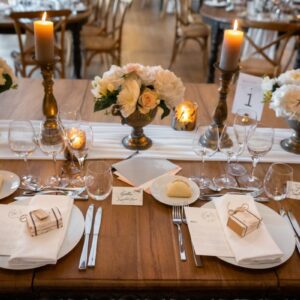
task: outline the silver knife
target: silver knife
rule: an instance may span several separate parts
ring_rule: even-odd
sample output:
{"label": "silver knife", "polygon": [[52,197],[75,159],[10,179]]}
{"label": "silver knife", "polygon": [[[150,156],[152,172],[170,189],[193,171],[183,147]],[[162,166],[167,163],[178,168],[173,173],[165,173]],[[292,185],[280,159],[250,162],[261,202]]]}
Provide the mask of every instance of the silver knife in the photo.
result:
{"label": "silver knife", "polygon": [[93,230],[93,237],[92,244],[89,257],[88,263],[88,267],[93,267],[95,266],[97,250],[97,246],[98,236],[100,231],[102,216],[102,209],[100,206],[97,210],[95,217],[94,225]]}
{"label": "silver knife", "polygon": [[288,213],[288,215],[293,227],[299,238],[300,238],[300,228],[298,222],[293,213],[289,210]]}
{"label": "silver knife", "polygon": [[93,216],[94,208],[94,204],[90,204],[88,208],[85,219],[85,236],[84,243],[80,259],[79,265],[79,269],[82,270],[86,269],[87,263],[87,256],[88,250],[89,236],[91,231]]}
{"label": "silver knife", "polygon": [[285,210],[281,208],[280,210],[280,214],[286,221],[294,232],[294,233],[296,244],[297,249],[299,254],[300,254],[300,242],[299,237],[298,237],[296,232],[292,224],[290,219]]}

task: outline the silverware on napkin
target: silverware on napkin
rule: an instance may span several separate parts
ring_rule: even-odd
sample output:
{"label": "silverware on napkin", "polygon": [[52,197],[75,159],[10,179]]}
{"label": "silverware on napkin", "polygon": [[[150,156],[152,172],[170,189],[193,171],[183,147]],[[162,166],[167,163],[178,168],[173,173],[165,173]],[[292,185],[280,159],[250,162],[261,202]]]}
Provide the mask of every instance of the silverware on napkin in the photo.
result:
{"label": "silverware on napkin", "polygon": [[87,211],[85,219],[85,233],[84,243],[80,259],[79,265],[79,269],[82,270],[86,269],[87,263],[87,258],[88,248],[89,238],[91,230],[93,218],[94,206],[93,204],[90,204]]}
{"label": "silverware on napkin", "polygon": [[300,238],[295,229],[293,226],[293,222],[292,224],[291,220],[288,215],[284,209],[285,208],[281,208],[280,210],[280,214],[286,221],[290,226],[291,228],[294,232],[294,233],[296,244],[297,249],[299,254],[300,254],[300,242],[299,238]]}
{"label": "silverware on napkin", "polygon": [[95,217],[93,231],[93,237],[92,244],[89,256],[88,265],[88,267],[93,267],[95,266],[97,251],[97,246],[98,238],[100,230],[102,217],[102,209],[100,206],[97,210]]}

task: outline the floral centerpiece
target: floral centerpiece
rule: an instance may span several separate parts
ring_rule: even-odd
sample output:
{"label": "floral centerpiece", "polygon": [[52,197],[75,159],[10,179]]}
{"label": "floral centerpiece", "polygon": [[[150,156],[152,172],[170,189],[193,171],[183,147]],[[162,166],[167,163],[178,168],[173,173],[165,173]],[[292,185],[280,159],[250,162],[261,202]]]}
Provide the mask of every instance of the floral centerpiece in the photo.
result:
{"label": "floral centerpiece", "polygon": [[282,74],[278,77],[272,79],[266,76],[263,80],[262,87],[264,95],[264,102],[269,104],[270,108],[274,110],[277,117],[283,117],[287,118],[290,127],[295,130],[295,133],[288,139],[281,141],[281,146],[286,150],[291,152],[300,154],[300,69],[295,70],[290,70]]}
{"label": "floral centerpiece", "polygon": [[0,58],[0,93],[1,93],[11,88],[16,88],[17,86],[15,77],[12,70],[6,62],[6,61]]}
{"label": "floral centerpiece", "polygon": [[131,149],[145,149],[151,146],[151,140],[144,135],[142,127],[151,122],[155,115],[158,108],[162,110],[161,118],[165,118],[183,97],[185,89],[181,80],[172,72],[164,69],[159,66],[145,66],[138,64],[128,64],[122,67],[113,65],[108,71],[104,73],[102,78],[97,76],[92,83],[92,93],[95,98],[94,111],[105,110],[111,108],[112,115],[118,115],[122,118],[122,122],[133,127],[133,131],[130,137],[126,137],[122,140],[124,146]]}

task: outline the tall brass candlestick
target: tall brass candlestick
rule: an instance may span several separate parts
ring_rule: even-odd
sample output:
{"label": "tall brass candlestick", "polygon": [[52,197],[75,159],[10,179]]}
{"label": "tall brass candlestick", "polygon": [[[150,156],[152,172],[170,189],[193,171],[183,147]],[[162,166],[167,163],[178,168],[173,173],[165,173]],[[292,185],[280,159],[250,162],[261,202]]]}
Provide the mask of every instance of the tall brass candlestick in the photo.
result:
{"label": "tall brass candlestick", "polygon": [[[213,149],[217,149],[216,139],[212,137],[216,136],[218,129],[218,135],[222,132],[225,122],[227,118],[227,103],[226,101],[230,83],[233,76],[238,70],[239,68],[235,70],[231,71],[227,71],[220,68],[219,65],[215,65],[215,68],[219,70],[221,74],[220,79],[220,86],[218,90],[219,92],[219,101],[214,113],[213,119],[213,123],[209,126],[205,133],[201,136],[200,140],[201,144],[205,146]],[[232,142],[227,134],[223,141],[224,147],[230,147],[232,144]]]}

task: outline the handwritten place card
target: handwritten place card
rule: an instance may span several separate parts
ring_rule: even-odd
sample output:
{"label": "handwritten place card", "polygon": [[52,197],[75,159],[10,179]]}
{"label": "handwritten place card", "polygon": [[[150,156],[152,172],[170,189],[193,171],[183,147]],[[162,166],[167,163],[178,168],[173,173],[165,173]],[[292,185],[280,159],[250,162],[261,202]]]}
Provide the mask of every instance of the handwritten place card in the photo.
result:
{"label": "handwritten place card", "polygon": [[143,204],[143,189],[139,188],[131,187],[113,187],[112,196],[112,205],[129,205],[142,206]]}
{"label": "handwritten place card", "polygon": [[238,109],[247,108],[256,111],[257,115],[257,120],[260,121],[262,116],[264,106],[263,102],[263,91],[261,87],[262,82],[263,78],[259,77],[241,73],[240,72],[233,103],[232,109],[232,113],[236,113]]}
{"label": "handwritten place card", "polygon": [[288,181],[287,182],[288,198],[299,200],[300,200],[300,182]]}

